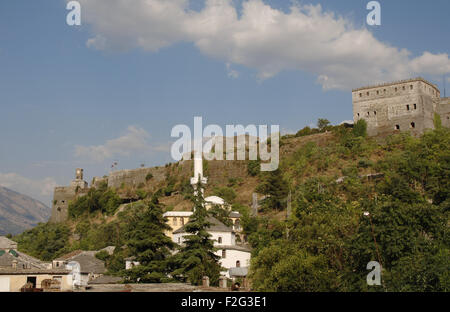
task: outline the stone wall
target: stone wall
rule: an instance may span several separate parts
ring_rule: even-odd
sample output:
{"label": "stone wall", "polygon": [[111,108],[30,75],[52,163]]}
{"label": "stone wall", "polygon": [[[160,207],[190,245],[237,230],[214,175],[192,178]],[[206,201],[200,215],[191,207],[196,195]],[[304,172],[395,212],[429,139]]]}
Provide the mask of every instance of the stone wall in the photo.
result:
{"label": "stone wall", "polygon": [[68,215],[68,210],[69,202],[76,198],[76,188],[70,186],[68,187],[56,187],[54,191],[54,196],[52,204],[52,212],[50,222],[56,223],[63,222],[67,219]]}
{"label": "stone wall", "polygon": [[119,188],[123,185],[133,187],[138,187],[142,183],[147,183],[146,178],[149,173],[154,177],[150,178],[154,181],[159,182],[164,181],[165,177],[166,171],[164,167],[155,167],[153,168],[142,168],[131,170],[124,170],[113,172],[107,177],[108,187]]}
{"label": "stone wall", "polygon": [[415,134],[422,134],[426,129],[434,129],[434,113],[439,111],[440,92],[436,86],[421,78],[416,78],[397,82],[361,88],[353,90],[352,94],[354,121],[356,122],[360,119],[365,119],[368,125],[368,133],[370,136],[381,135],[388,135],[400,131],[409,131]]}
{"label": "stone wall", "polygon": [[445,127],[450,127],[450,97],[446,97],[441,99],[439,107],[439,114],[441,118],[442,125]]}

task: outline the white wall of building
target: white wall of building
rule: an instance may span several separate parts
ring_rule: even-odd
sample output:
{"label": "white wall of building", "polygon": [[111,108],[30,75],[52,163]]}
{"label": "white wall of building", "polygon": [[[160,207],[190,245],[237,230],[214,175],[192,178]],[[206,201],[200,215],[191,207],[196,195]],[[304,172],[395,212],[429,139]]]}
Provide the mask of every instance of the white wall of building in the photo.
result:
{"label": "white wall of building", "polygon": [[0,276],[0,292],[9,292],[10,290],[10,280],[9,276]]}
{"label": "white wall of building", "polygon": [[[210,232],[211,235],[210,239],[215,240],[214,245],[236,245],[235,234],[231,232]],[[186,233],[177,233],[173,234],[173,241],[178,244],[180,244],[184,243],[184,236],[188,234]],[[221,238],[222,243],[219,243],[219,238]]]}
{"label": "white wall of building", "polygon": [[250,265],[250,260],[251,254],[250,252],[231,249],[226,249],[225,252],[225,258],[222,258],[222,255],[223,249],[219,249],[215,254],[221,257],[220,262],[222,266],[223,267],[227,269],[227,271],[222,273],[224,274],[229,278],[229,274],[228,269],[236,267],[236,262],[239,261],[240,263],[240,267],[249,267]]}

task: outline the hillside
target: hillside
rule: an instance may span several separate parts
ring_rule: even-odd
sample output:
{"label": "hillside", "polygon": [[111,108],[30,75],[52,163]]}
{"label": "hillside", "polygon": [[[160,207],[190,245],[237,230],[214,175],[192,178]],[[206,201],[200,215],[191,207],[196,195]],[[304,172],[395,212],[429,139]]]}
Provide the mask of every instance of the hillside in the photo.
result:
{"label": "hillside", "polygon": [[33,227],[41,222],[43,223],[48,221],[51,212],[50,208],[40,202],[29,197],[0,186],[0,235],[4,235],[10,233],[15,235]]}
{"label": "hillside", "polygon": [[[450,198],[450,130],[445,128],[428,131],[421,137],[414,137],[407,133],[399,133],[385,137],[367,137],[367,125],[362,120],[353,127],[347,125],[329,126],[319,129],[304,128],[296,134],[282,137],[280,144],[281,163],[279,169],[273,172],[259,172],[259,161],[220,161],[204,162],[205,175],[209,178],[204,195],[217,195],[223,198],[242,214],[241,224],[252,248],[251,276],[255,291],[368,291],[366,280],[368,262],[376,260],[382,263],[385,285],[371,290],[420,291],[444,291],[450,289],[448,257],[450,241],[448,234]],[[104,184],[69,205],[69,220],[63,224],[44,224],[16,237],[20,249],[35,256],[49,260],[62,253],[77,249],[96,250],[109,246],[126,246],[138,215],[147,209],[150,196],[157,194],[164,210],[186,210],[193,207],[188,198],[192,191],[188,181],[193,168],[191,162],[180,162],[160,168],[165,170],[165,178],[157,181],[151,178],[142,185],[107,188]],[[119,274],[123,266],[123,259],[132,255],[124,248],[107,261],[109,271]],[[266,199],[261,201],[257,217],[251,216],[250,209],[253,191]]]}

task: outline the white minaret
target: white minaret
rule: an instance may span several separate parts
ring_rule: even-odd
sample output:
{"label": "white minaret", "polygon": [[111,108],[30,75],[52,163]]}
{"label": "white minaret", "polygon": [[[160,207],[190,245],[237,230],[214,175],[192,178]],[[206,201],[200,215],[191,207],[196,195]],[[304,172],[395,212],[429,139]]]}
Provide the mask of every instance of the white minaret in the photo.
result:
{"label": "white minaret", "polygon": [[[197,154],[194,158],[194,175],[191,179],[191,185],[193,186],[194,190],[194,195],[196,195],[197,189],[197,185],[200,178],[200,180],[202,184],[206,184],[207,182],[207,178],[203,176],[203,160],[201,155],[201,153],[199,158]],[[201,191],[203,195],[203,187]]]}
{"label": "white minaret", "polygon": [[[201,122],[201,118],[196,117],[194,121],[194,137],[194,175],[191,179],[191,185],[193,185],[194,191],[194,195],[197,195],[197,185],[199,181],[203,184],[207,184],[207,178],[203,176],[203,139],[201,133],[202,133],[201,129],[202,125]],[[203,187],[200,191],[201,191],[203,195]]]}

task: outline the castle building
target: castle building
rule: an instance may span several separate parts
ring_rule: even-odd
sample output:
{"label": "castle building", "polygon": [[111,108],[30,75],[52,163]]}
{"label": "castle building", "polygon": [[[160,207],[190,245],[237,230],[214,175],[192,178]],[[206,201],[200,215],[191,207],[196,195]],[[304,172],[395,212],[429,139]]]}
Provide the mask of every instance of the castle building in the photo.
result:
{"label": "castle building", "polygon": [[83,178],[83,169],[77,167],[76,171],[75,178],[69,186],[55,187],[53,200],[52,205],[52,212],[50,222],[56,223],[63,222],[68,218],[68,212],[69,202],[76,199],[77,195],[87,192],[88,188],[88,184]]}
{"label": "castle building", "polygon": [[425,129],[434,129],[434,124],[435,114],[439,115],[443,126],[450,127],[450,98],[441,98],[439,89],[433,84],[422,78],[416,78],[407,80],[364,87],[352,90],[353,114],[354,122],[363,119],[367,121],[368,136],[387,135],[402,131],[409,131],[414,135],[420,135],[424,133]]}

